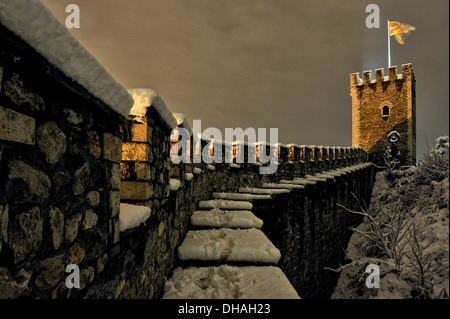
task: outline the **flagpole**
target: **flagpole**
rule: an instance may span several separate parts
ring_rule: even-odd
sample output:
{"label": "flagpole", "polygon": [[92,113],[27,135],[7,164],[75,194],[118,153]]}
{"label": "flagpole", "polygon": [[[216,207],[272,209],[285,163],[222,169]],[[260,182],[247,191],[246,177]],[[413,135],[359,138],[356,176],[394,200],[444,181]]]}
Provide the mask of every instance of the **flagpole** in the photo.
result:
{"label": "flagpole", "polygon": [[390,48],[390,25],[389,20],[387,20],[387,24],[388,36],[388,69],[391,65]]}

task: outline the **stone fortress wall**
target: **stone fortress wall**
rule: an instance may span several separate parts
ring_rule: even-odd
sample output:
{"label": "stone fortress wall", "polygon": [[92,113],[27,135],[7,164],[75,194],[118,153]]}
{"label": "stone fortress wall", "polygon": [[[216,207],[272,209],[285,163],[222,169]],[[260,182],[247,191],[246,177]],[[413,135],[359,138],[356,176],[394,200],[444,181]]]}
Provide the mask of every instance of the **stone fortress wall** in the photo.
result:
{"label": "stone fortress wall", "polygon": [[[151,102],[143,115],[124,114],[73,79],[4,25],[0,25],[0,298],[158,298],[162,296],[165,281],[179,262],[176,251],[186,233],[190,218],[199,201],[210,198],[212,192],[236,191],[241,187],[258,187],[262,185],[368,162],[368,153],[361,148],[282,145],[277,146],[279,167],[275,174],[264,175],[259,173],[260,164],[245,163],[241,164],[219,163],[175,164],[170,161],[171,133],[175,122]],[[318,297],[326,295],[324,288],[335,276],[322,268],[339,266],[350,234],[347,226],[358,224],[359,220],[336,204],[357,210],[359,204],[351,194],[368,203],[374,181],[375,168],[368,166],[331,179],[323,178],[303,189],[295,189],[291,193],[275,195],[272,200],[259,203],[256,199],[252,204],[265,223],[264,230],[282,252],[283,258],[279,264],[301,296]],[[120,202],[150,207],[150,217],[137,227],[121,231]],[[65,282],[68,275],[65,270],[70,263],[80,267],[81,287],[68,289]],[[185,121],[175,121],[179,127],[187,126]],[[130,97],[131,105],[122,105],[124,110],[131,109],[133,101]],[[246,144],[243,151],[247,155],[252,152]],[[179,181],[173,188],[171,181]]]}

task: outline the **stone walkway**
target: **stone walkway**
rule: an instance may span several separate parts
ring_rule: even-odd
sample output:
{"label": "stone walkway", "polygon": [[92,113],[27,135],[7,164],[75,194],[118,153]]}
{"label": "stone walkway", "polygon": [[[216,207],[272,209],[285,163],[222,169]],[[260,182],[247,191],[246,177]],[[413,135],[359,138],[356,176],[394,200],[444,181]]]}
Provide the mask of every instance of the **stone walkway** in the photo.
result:
{"label": "stone walkway", "polygon": [[166,284],[164,298],[225,298],[248,299],[299,299],[298,295],[280,268],[276,266],[281,257],[280,252],[260,229],[264,222],[252,213],[252,200],[272,199],[272,194],[290,192],[285,189],[272,189],[266,188],[248,189],[242,188],[239,193],[213,193],[211,200],[199,202],[199,210],[194,212],[191,218],[191,227],[182,243],[178,249],[178,254],[182,267],[176,269],[172,277]]}
{"label": "stone walkway", "polygon": [[281,257],[280,252],[261,230],[264,221],[252,214],[252,200],[270,200],[276,194],[288,193],[295,189],[302,188],[362,169],[372,164],[366,163],[289,180],[281,180],[277,183],[265,183],[260,188],[241,187],[237,193],[213,193],[211,199],[199,202],[199,209],[192,214],[190,228],[184,240],[177,250],[181,266],[175,270],[171,279],[167,281],[163,298],[171,299],[176,298],[187,299],[194,298],[205,299],[209,298],[264,299],[296,299],[300,298],[295,290],[281,269],[276,266]]}

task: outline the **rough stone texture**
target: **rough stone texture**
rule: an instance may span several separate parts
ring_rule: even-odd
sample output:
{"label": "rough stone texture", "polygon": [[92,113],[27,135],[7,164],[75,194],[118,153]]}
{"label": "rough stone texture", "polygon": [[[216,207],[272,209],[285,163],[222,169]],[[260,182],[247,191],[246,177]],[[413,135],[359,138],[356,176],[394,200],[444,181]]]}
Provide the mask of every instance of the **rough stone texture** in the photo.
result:
{"label": "rough stone texture", "polygon": [[[80,86],[52,65],[13,33],[0,24],[0,283],[0,297],[44,299],[51,298],[82,298],[97,275],[110,268],[110,262],[118,253],[120,234],[118,229],[120,170],[122,135],[121,126],[124,122],[124,117]],[[84,289],[68,289],[65,285],[65,268],[67,259],[79,262]]]}
{"label": "rough stone texture", "polygon": [[65,269],[65,266],[63,262],[63,255],[59,255],[52,258],[48,258],[42,261],[40,265],[41,270],[38,276],[37,276],[35,284],[39,289],[44,290],[49,289],[55,286],[60,280],[63,273]]}
{"label": "rough stone texture", "polygon": [[89,229],[93,227],[97,224],[98,218],[97,214],[92,210],[87,210],[85,214],[85,217],[83,223],[83,227],[85,230]]}
{"label": "rough stone texture", "polygon": [[128,200],[147,200],[153,196],[153,187],[150,183],[146,182],[138,182],[126,181],[122,181],[120,187],[120,195],[121,199]]}
{"label": "rough stone texture", "polygon": [[64,215],[58,208],[52,207],[50,209],[50,225],[52,233],[52,236],[53,246],[55,250],[58,250],[63,240],[64,228]]}
{"label": "rough stone texture", "polygon": [[2,90],[4,95],[8,97],[12,102],[20,106],[25,104],[33,110],[45,110],[45,104],[42,98],[38,95],[34,93],[29,92],[24,86],[23,82],[19,80],[19,74],[15,73],[10,79],[4,83]]}
{"label": "rough stone texture", "polygon": [[111,191],[109,194],[109,210],[111,214],[111,217],[114,217],[119,215],[120,211],[120,193],[117,191]]}
{"label": "rough stone texture", "polygon": [[78,235],[78,229],[80,225],[82,217],[81,213],[76,215],[76,216],[67,220],[65,224],[65,240],[69,242],[69,243],[73,241]]}
{"label": "rough stone texture", "polygon": [[0,254],[1,252],[3,247],[2,242],[8,243],[8,233],[9,213],[9,207],[10,206],[6,205],[4,206],[0,206]]}
{"label": "rough stone texture", "polygon": [[122,148],[122,160],[125,161],[150,161],[151,151],[150,145],[147,143],[136,143],[124,142]]}
{"label": "rough stone texture", "polygon": [[90,173],[89,165],[88,163],[84,163],[82,167],[81,167],[75,172],[74,179],[73,189],[74,195],[79,195],[83,193],[86,189],[89,183]]}
{"label": "rough stone texture", "polygon": [[88,193],[86,197],[88,204],[91,207],[95,207],[99,204],[100,200],[100,193],[96,191],[92,191]]}
{"label": "rough stone texture", "polygon": [[[416,130],[415,77],[411,64],[404,64],[401,76],[397,76],[397,67],[389,67],[389,80],[384,79],[383,69],[376,70],[375,80],[371,82],[371,71],[364,72],[362,84],[358,79],[358,73],[350,74],[350,82],[352,101],[352,147],[361,147],[370,153],[371,161],[380,166],[385,166],[383,155],[390,143],[387,139],[387,135],[392,131],[397,131],[402,136],[397,144],[400,152],[400,165],[416,165]],[[384,105],[389,107],[389,115],[384,117],[382,113]]]}
{"label": "rough stone texture", "polygon": [[49,196],[50,186],[51,188],[51,182],[49,177],[43,173],[35,169],[21,161],[14,161],[9,163],[9,170],[10,168],[9,178],[10,180],[19,179],[23,181],[27,185],[26,196],[30,199],[35,200],[39,202],[45,199]]}
{"label": "rough stone texture", "polygon": [[78,243],[76,243],[69,249],[68,254],[66,261],[66,264],[74,264],[78,265],[84,260],[86,252]]}
{"label": "rough stone texture", "polygon": [[33,145],[35,142],[35,119],[15,111],[0,106],[0,140],[4,140],[21,143]]}
{"label": "rough stone texture", "polygon": [[102,149],[99,135],[94,131],[91,131],[87,132],[87,143],[86,147],[94,158],[99,159],[101,156]]}
{"label": "rough stone texture", "polygon": [[14,262],[17,263],[28,257],[34,257],[42,242],[43,236],[43,223],[40,214],[40,210],[37,206],[28,210],[28,211],[15,216],[14,221],[15,226],[11,234],[10,243],[14,253]]}
{"label": "rough stone texture", "polygon": [[36,143],[39,149],[45,154],[45,158],[48,164],[53,164],[57,163],[66,151],[67,147],[66,135],[60,129],[55,122],[49,121],[39,126],[37,130],[37,136]]}
{"label": "rough stone texture", "polygon": [[0,267],[0,299],[12,299],[20,297],[24,294],[28,292],[28,284],[32,274],[24,269],[21,269],[13,276],[8,269],[4,267]]}
{"label": "rough stone texture", "polygon": [[122,158],[122,141],[120,138],[113,135],[109,133],[104,133],[103,136],[103,158],[117,163],[120,163]]}

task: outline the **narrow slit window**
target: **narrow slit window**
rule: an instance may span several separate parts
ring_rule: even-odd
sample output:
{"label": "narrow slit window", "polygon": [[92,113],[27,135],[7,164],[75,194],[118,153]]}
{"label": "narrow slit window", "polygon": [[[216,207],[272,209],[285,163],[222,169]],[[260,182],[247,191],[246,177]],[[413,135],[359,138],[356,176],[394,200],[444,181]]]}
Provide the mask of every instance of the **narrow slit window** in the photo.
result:
{"label": "narrow slit window", "polygon": [[390,113],[390,111],[389,106],[383,106],[382,113],[382,117],[389,117]]}

